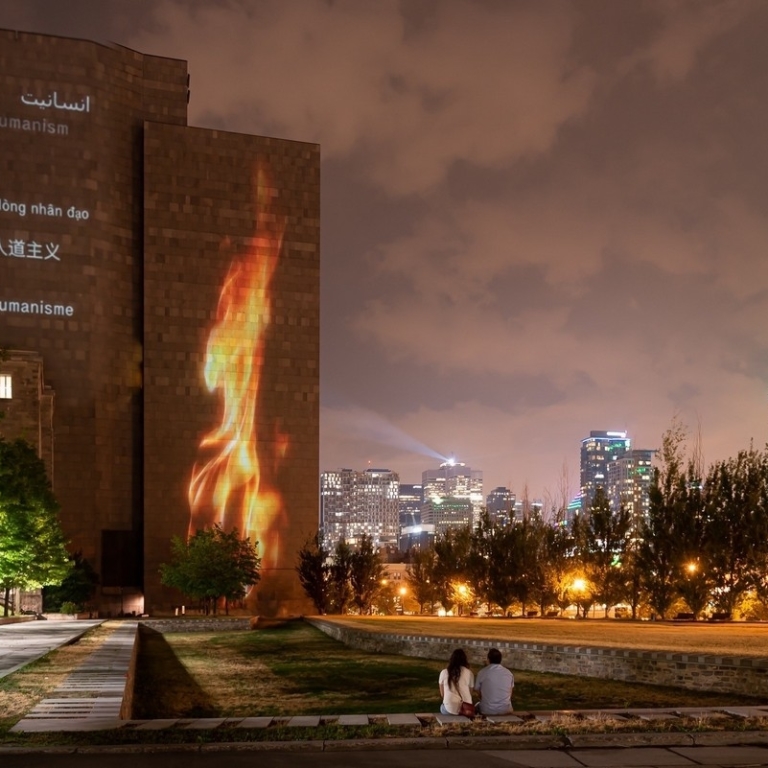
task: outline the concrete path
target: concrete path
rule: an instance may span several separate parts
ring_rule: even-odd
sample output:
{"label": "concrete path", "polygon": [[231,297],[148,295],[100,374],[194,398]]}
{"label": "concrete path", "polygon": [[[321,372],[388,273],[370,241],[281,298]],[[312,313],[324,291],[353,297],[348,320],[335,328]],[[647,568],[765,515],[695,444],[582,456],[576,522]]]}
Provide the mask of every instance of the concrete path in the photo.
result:
{"label": "concrete path", "polygon": [[[138,626],[135,622],[123,623],[92,653],[65,680],[54,692],[53,696],[39,702],[12,730],[61,730],[62,725],[72,721],[89,721],[119,720]],[[87,724],[82,730],[89,730]]]}
{"label": "concrete path", "polygon": [[98,620],[74,620],[70,621],[34,621],[0,625],[0,678],[7,676],[58,647],[73,642],[92,627],[102,623]]}

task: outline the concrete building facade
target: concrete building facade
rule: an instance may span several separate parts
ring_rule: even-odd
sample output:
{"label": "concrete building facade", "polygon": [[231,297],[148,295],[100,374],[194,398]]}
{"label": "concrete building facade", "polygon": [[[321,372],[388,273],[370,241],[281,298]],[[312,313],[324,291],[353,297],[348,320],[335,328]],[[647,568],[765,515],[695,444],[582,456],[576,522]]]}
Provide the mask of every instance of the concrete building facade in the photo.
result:
{"label": "concrete building facade", "polygon": [[[0,30],[0,130],[4,186],[0,208],[0,348],[11,351],[0,372],[6,376],[13,359],[39,364],[40,436],[45,432],[47,397],[53,404],[51,416],[49,459],[66,535],[100,574],[99,605],[105,611],[161,611],[180,599],[159,583],[159,566],[170,558],[170,539],[218,522],[258,541],[263,564],[261,585],[247,597],[252,611],[274,614],[299,611],[306,605],[292,566],[302,539],[316,530],[319,362],[319,148],[312,144],[187,127],[188,78],[186,62],[91,42]],[[12,370],[11,411],[31,409],[16,381],[21,374]],[[19,431],[8,421],[3,435]]]}

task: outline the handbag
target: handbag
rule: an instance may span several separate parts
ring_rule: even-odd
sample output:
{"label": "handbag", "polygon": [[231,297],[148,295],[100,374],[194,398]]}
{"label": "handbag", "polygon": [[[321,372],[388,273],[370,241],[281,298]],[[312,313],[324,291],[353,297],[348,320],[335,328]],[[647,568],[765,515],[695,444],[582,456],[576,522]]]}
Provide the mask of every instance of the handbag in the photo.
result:
{"label": "handbag", "polygon": [[474,718],[476,714],[475,708],[473,704],[469,702],[462,701],[459,710],[458,715],[463,716],[470,718]]}

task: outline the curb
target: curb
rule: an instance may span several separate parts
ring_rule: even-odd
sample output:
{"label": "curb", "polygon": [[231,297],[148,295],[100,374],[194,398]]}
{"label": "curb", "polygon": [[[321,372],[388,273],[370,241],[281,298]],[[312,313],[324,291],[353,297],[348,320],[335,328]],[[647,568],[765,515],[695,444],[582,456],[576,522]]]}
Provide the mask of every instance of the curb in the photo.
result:
{"label": "curb", "polygon": [[740,732],[725,732],[666,734],[590,734],[571,736],[525,735],[461,737],[389,738],[374,739],[243,742],[230,742],[199,744],[143,744],[65,747],[60,746],[42,747],[0,747],[0,755],[67,754],[127,754],[189,752],[346,752],[422,750],[534,750],[568,752],[580,749],[622,748],[727,747],[760,746],[768,745],[768,731]]}

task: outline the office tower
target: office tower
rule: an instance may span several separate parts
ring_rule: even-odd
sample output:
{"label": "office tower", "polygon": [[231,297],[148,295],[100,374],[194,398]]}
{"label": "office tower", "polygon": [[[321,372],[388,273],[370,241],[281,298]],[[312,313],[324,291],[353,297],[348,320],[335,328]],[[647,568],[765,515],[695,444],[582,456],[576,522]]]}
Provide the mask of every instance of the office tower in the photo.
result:
{"label": "office tower", "polygon": [[424,549],[428,548],[434,543],[435,537],[435,528],[434,524],[420,523],[419,524],[402,527],[400,531],[399,542],[399,550],[404,553],[412,549]]}
{"label": "office tower", "polygon": [[422,480],[424,504],[422,510],[422,522],[428,522],[424,517],[424,511],[429,503],[433,506],[429,508],[433,511],[435,506],[449,499],[456,502],[468,501],[471,512],[469,522],[474,525],[479,519],[483,504],[483,476],[481,470],[473,470],[463,463],[450,460],[441,464],[438,469],[426,470],[422,473]]}
{"label": "office tower", "polygon": [[636,526],[648,513],[649,497],[648,493],[652,474],[652,463],[654,451],[646,449],[632,449],[610,462],[608,467],[606,492],[614,510],[618,510],[623,505],[628,511]]}
{"label": "office tower", "polygon": [[508,488],[504,487],[497,487],[490,492],[486,498],[486,509],[491,520],[500,524],[506,524],[512,521],[515,516],[516,495]]}
{"label": "office tower", "polygon": [[399,487],[399,524],[401,528],[417,526],[421,523],[421,509],[423,502],[423,487],[419,484],[405,484],[401,483]]}
{"label": "office tower", "polygon": [[[310,144],[187,126],[189,83],[186,62],[80,40],[0,30],[0,133],[3,151],[3,200],[0,210],[0,346],[11,354],[0,366],[5,382],[0,435],[31,437],[50,468],[65,535],[100,575],[96,604],[105,611],[157,612],[178,603],[179,593],[159,584],[159,566],[171,558],[171,539],[217,523],[259,543],[263,579],[247,598],[251,610],[262,614],[299,613],[307,604],[294,569],[297,549],[316,526],[319,417],[319,146]],[[34,415],[36,402],[41,405],[38,423],[25,422],[21,414]]]}
{"label": "office tower", "polygon": [[322,473],[320,482],[321,492],[321,522],[324,545],[332,551],[342,538],[354,548],[358,545],[363,534],[371,537],[376,548],[394,547],[398,546],[399,530],[399,476],[388,469],[371,469],[360,471],[342,469]]}
{"label": "office tower", "polygon": [[422,508],[422,525],[433,526],[435,535],[439,536],[445,533],[448,529],[462,527],[467,525],[474,526],[475,522],[475,517],[471,501],[467,498],[446,497],[437,499],[431,498],[426,500]]}
{"label": "office tower", "polygon": [[580,473],[582,510],[588,510],[591,505],[596,489],[601,486],[608,493],[607,482],[608,464],[628,451],[630,447],[630,441],[626,432],[610,431],[591,431],[590,436],[581,440]]}

